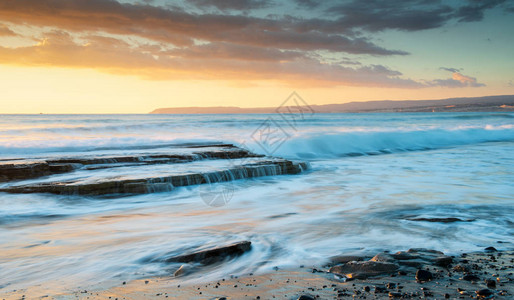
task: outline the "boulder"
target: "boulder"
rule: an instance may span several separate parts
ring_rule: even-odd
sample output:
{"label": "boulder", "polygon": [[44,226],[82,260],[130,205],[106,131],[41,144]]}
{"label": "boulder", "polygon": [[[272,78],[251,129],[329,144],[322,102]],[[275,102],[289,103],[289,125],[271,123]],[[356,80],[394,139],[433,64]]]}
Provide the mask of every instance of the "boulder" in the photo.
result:
{"label": "boulder", "polygon": [[218,247],[210,249],[199,251],[183,255],[176,256],[172,257],[166,259],[165,262],[195,263],[210,264],[215,263],[220,261],[228,257],[238,256],[243,254],[251,249],[251,241],[244,241],[224,246]]}

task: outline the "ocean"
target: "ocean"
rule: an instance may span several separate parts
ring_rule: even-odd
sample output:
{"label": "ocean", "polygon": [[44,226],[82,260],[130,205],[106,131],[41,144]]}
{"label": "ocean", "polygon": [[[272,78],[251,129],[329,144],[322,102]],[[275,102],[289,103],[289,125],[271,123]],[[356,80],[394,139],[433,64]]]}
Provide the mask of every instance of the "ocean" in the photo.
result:
{"label": "ocean", "polygon": [[[270,272],[274,269],[324,264],[332,256],[344,254],[373,254],[383,250],[395,251],[421,247],[435,249],[451,254],[481,250],[489,246],[512,249],[514,230],[514,113],[402,113],[281,115],[277,114],[221,115],[0,115],[0,165],[36,164],[42,161],[70,159],[68,164],[58,164],[58,173],[0,181],[0,191],[19,186],[63,183],[152,179],[159,188],[147,188],[144,192],[101,195],[82,193],[59,194],[43,192],[18,193],[0,192],[0,293],[37,286],[54,293],[120,285],[122,281],[157,276],[170,276],[180,265],[164,262],[166,257],[241,241],[252,241],[252,250],[242,256],[202,268],[201,272],[175,279],[177,284],[215,280],[232,275]],[[235,175],[229,171],[209,184],[174,186],[158,178],[186,174],[218,174],[222,170],[235,170],[239,166],[264,160],[274,163],[280,159],[304,163],[297,174],[286,174],[271,166],[252,167],[259,176]],[[232,144],[261,156],[211,159],[217,150],[201,156],[210,146]],[[96,161],[87,166],[71,162],[71,157]],[[190,145],[201,145],[192,156]]]}

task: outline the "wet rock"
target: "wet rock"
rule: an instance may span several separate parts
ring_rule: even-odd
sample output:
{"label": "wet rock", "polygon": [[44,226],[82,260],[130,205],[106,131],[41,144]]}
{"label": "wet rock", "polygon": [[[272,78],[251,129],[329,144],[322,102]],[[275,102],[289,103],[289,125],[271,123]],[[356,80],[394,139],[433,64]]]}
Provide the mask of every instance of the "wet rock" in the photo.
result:
{"label": "wet rock", "polygon": [[93,182],[76,181],[62,182],[49,182],[6,187],[0,189],[0,192],[13,193],[47,193],[65,195],[97,195],[120,194],[139,194],[170,191],[175,187],[230,181],[234,180],[267,176],[276,175],[297,174],[308,168],[308,164],[301,162],[297,162],[281,159],[273,159],[235,166],[229,169],[202,173],[195,173],[162,177],[156,177],[136,179],[123,179],[109,178]]}
{"label": "wet rock", "polygon": [[440,251],[424,248],[411,248],[406,252],[411,253],[420,253],[431,254],[444,255],[444,253]]}
{"label": "wet rock", "polygon": [[479,277],[473,274],[467,274],[462,277],[463,280],[470,281],[479,281],[480,279]]}
{"label": "wet rock", "polygon": [[387,253],[380,253],[376,255],[369,261],[382,262],[386,262],[395,263],[396,261],[396,259],[389,254]]}
{"label": "wet rock", "polygon": [[364,258],[360,256],[342,255],[340,256],[335,256],[330,258],[331,263],[336,264],[342,264],[347,263],[351,261],[362,261],[363,259]]}
{"label": "wet rock", "polygon": [[486,281],[485,279],[486,286],[489,288],[494,288],[492,289],[496,288],[496,281],[494,280],[487,279]]}
{"label": "wet rock", "polygon": [[394,292],[389,292],[389,294],[388,294],[390,298],[400,298],[402,297],[402,293]]}
{"label": "wet rock", "polygon": [[394,283],[387,283],[386,286],[388,289],[395,289],[396,288],[396,284]]}
{"label": "wet rock", "polygon": [[300,300],[314,300],[315,298],[309,295],[302,295],[297,299]]}
{"label": "wet rock", "polygon": [[418,253],[413,253],[401,251],[398,252],[390,255],[390,256],[397,260],[409,260],[418,259],[422,256]]}
{"label": "wet rock", "polygon": [[435,265],[447,268],[453,261],[452,257],[444,255],[442,256],[436,257],[433,261]]}
{"label": "wet rock", "polygon": [[485,248],[485,251],[492,252],[497,252],[497,249],[491,246],[492,247],[489,247]]}
{"label": "wet rock", "polygon": [[345,264],[335,266],[330,268],[329,272],[332,273],[345,276],[348,278],[357,279],[362,279],[374,276],[393,273],[397,271],[399,267],[397,264],[385,262],[370,261],[366,261],[358,262],[353,261]]}
{"label": "wet rock", "polygon": [[493,294],[493,292],[491,290],[487,289],[484,289],[476,291],[477,297],[484,298],[488,298],[492,296]]}
{"label": "wet rock", "polygon": [[204,264],[211,264],[222,260],[228,257],[238,256],[243,254],[251,249],[251,241],[244,241],[229,245],[201,251],[196,252],[184,255],[176,256],[166,259],[165,262],[178,262],[187,263],[198,262]]}
{"label": "wet rock", "polygon": [[406,266],[415,268],[419,268],[423,266],[424,265],[428,264],[428,262],[423,260],[406,260],[402,261],[399,261],[398,263],[403,266]]}
{"label": "wet rock", "polygon": [[456,265],[453,269],[456,272],[463,272],[461,273],[470,272],[469,267],[465,266],[461,264]]}
{"label": "wet rock", "polygon": [[413,221],[418,221],[431,222],[444,223],[463,222],[471,222],[475,220],[465,220],[458,218],[453,217],[449,217],[447,218],[411,218],[406,220]]}
{"label": "wet rock", "polygon": [[420,270],[417,270],[415,277],[418,282],[425,282],[429,281],[433,279],[433,276],[431,272],[429,271],[418,269]]}

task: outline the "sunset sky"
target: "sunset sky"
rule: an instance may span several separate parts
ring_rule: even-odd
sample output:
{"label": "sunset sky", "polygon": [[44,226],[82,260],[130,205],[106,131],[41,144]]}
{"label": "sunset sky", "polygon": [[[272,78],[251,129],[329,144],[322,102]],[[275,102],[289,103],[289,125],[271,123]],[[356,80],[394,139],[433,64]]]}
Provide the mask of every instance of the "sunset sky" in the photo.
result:
{"label": "sunset sky", "polygon": [[146,113],[160,107],[217,106],[261,107],[279,105],[292,91],[296,91],[310,104],[342,103],[352,101],[395,99],[432,99],[467,96],[514,94],[514,2],[502,0],[472,0],[450,1],[413,0],[325,1],[303,0],[199,0],[181,1],[145,0],[0,0],[0,113]]}

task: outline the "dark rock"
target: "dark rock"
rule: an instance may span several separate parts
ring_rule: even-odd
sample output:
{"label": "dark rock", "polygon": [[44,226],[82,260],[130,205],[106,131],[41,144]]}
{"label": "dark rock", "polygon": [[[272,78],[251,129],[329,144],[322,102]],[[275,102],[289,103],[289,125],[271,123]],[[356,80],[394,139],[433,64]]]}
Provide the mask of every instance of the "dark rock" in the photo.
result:
{"label": "dark rock", "polygon": [[297,162],[281,159],[272,159],[235,166],[229,169],[202,173],[195,173],[162,177],[157,177],[134,179],[124,179],[108,178],[91,183],[86,181],[52,182],[38,183],[0,188],[0,192],[13,193],[47,193],[65,195],[94,195],[121,194],[141,194],[153,192],[163,192],[170,191],[175,187],[230,181],[240,179],[252,178],[273,175],[297,174],[308,168],[308,164],[301,162]]}
{"label": "dark rock", "polygon": [[424,265],[429,264],[427,261],[421,260],[417,260],[417,259],[415,260],[406,260],[398,261],[399,264],[403,266],[411,267],[416,268],[420,268]]}
{"label": "dark rock", "polygon": [[389,292],[389,297],[394,298],[400,298],[402,297],[402,293],[394,292]]}
{"label": "dark rock", "polygon": [[457,265],[452,269],[456,272],[460,272],[464,273],[465,272],[470,272],[469,267],[459,264],[460,265]]}
{"label": "dark rock", "polygon": [[451,296],[447,293],[443,296],[447,299],[451,298],[449,297]]}
{"label": "dark rock", "polygon": [[438,266],[445,267],[445,268],[449,266],[453,261],[452,257],[443,255],[445,256],[441,256],[437,257],[433,260],[434,264]]}
{"label": "dark rock", "polygon": [[371,261],[380,262],[386,262],[395,263],[396,261],[396,259],[389,254],[387,253],[380,253],[371,258]]}
{"label": "dark rock", "polygon": [[315,298],[309,295],[302,295],[297,299],[300,300],[314,300]]}
{"label": "dark rock", "polygon": [[332,273],[345,276],[348,278],[357,279],[362,279],[374,276],[393,273],[397,271],[399,267],[397,264],[385,262],[366,261],[364,262],[349,262],[345,264],[335,266],[330,268],[329,272]]}
{"label": "dark rock", "polygon": [[433,276],[431,272],[429,271],[418,269],[420,270],[417,270],[415,277],[418,282],[424,282],[429,281],[433,279]]}
{"label": "dark rock", "polygon": [[497,249],[491,246],[492,247],[489,247],[485,248],[485,251],[494,252],[498,251],[497,250]]}
{"label": "dark rock", "polygon": [[479,277],[473,274],[467,274],[462,277],[463,280],[470,281],[479,281],[480,279]]}
{"label": "dark rock", "polygon": [[251,249],[251,241],[244,241],[229,245],[206,250],[196,252],[184,255],[177,256],[166,259],[165,262],[180,262],[185,263],[198,262],[204,264],[211,264],[222,260],[228,257],[236,256],[241,255]]}
{"label": "dark rock", "polygon": [[431,254],[444,255],[444,253],[440,251],[430,249],[422,248],[412,248],[407,251],[409,253],[427,253]]}
{"label": "dark rock", "polygon": [[397,260],[408,260],[419,259],[421,255],[418,253],[413,253],[401,251],[398,252],[390,255],[391,256]]}
{"label": "dark rock", "polygon": [[493,294],[493,292],[491,290],[487,289],[484,289],[476,291],[477,296],[481,298],[488,298],[492,296]]}
{"label": "dark rock", "polygon": [[489,288],[494,288],[492,289],[496,288],[496,281],[494,280],[487,279],[486,281],[485,279],[486,286]]}
{"label": "dark rock", "polygon": [[345,256],[346,255],[343,255],[339,256],[335,256],[330,258],[331,263],[336,264],[342,264],[347,263],[351,261],[362,261],[363,259],[363,257],[359,256],[353,256],[349,255]]}
{"label": "dark rock", "polygon": [[413,221],[417,221],[434,222],[443,223],[462,222],[471,222],[474,220],[464,220],[457,218],[451,217],[447,217],[449,218],[411,218],[406,220]]}
{"label": "dark rock", "polygon": [[388,289],[395,289],[396,288],[396,284],[394,283],[387,283],[386,286]]}

